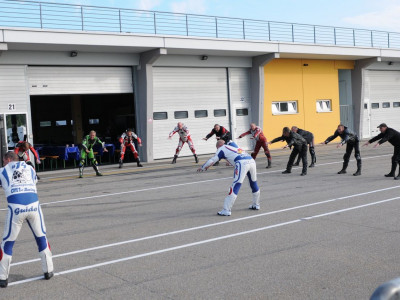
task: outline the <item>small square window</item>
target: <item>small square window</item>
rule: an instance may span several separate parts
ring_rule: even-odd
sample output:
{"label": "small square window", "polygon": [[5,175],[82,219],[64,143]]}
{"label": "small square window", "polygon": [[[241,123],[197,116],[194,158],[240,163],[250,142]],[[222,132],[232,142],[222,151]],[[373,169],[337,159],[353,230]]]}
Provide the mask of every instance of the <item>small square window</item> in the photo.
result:
{"label": "small square window", "polygon": [[177,119],[183,119],[188,118],[188,111],[175,111],[174,114],[174,118]]}
{"label": "small square window", "polygon": [[382,108],[390,108],[390,102],[383,102],[382,104]]}
{"label": "small square window", "polygon": [[208,111],[206,110],[195,110],[195,118],[203,118],[208,117]]}
{"label": "small square window", "polygon": [[221,117],[226,116],[226,109],[218,109],[214,110],[214,117]]}
{"label": "small square window", "polygon": [[298,113],[297,106],[297,101],[283,101],[281,102],[272,102],[272,111],[273,115],[286,114],[294,114]]}
{"label": "small square window", "polygon": [[244,109],[236,109],[236,115],[239,116],[247,116],[248,114],[248,109],[246,108],[242,108]]}
{"label": "small square window", "polygon": [[40,127],[50,127],[51,125],[51,121],[41,121],[40,123]]}
{"label": "small square window", "polygon": [[168,113],[166,112],[154,112],[153,115],[153,120],[163,120],[168,119]]}
{"label": "small square window", "polygon": [[91,125],[95,125],[99,124],[99,119],[89,119],[89,124]]}
{"label": "small square window", "polygon": [[331,100],[329,99],[325,99],[323,100],[317,100],[316,107],[317,112],[330,112],[332,111],[331,104]]}
{"label": "small square window", "polygon": [[368,109],[368,104],[366,103],[364,103],[364,109]]}
{"label": "small square window", "polygon": [[379,103],[371,103],[371,109],[379,109]]}
{"label": "small square window", "polygon": [[400,107],[400,102],[393,102],[393,107],[395,108],[396,106],[396,108]]}
{"label": "small square window", "polygon": [[58,120],[60,121],[56,121],[56,126],[66,126],[67,125],[67,121],[65,120]]}

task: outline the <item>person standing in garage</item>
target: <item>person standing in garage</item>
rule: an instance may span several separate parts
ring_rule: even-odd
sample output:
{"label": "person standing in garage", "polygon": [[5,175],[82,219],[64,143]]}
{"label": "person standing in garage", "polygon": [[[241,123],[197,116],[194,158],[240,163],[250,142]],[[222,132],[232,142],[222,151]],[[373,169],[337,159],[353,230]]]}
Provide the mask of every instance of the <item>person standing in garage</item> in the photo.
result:
{"label": "person standing in garage", "polygon": [[[309,150],[311,157],[311,163],[309,167],[310,168],[314,167],[316,162],[316,158],[314,146],[314,137],[313,133],[310,132],[302,129],[300,129],[296,126],[292,126],[291,130],[299,134],[306,140],[308,145],[309,145]],[[299,155],[296,163],[292,164],[295,166],[299,166],[299,163],[301,158]]]}
{"label": "person standing in garage", "polygon": [[266,168],[271,168],[271,157],[267,142],[267,140],[260,127],[258,127],[255,123],[251,123],[250,125],[250,129],[247,131],[241,134],[238,138],[239,139],[245,136],[250,134],[252,135],[252,139],[256,139],[256,144],[254,149],[252,153],[251,154],[252,158],[255,160],[260,149],[263,148],[268,161]]}
{"label": "person standing in garage", "polygon": [[176,152],[172,161],[172,164],[175,164],[178,156],[185,142],[186,143],[187,142],[189,147],[192,152],[195,159],[195,162],[198,163],[198,158],[195,152],[194,144],[193,143],[189,130],[186,125],[185,126],[182,122],[178,122],[176,127],[170,133],[168,138],[172,140],[172,136],[177,132],[179,136],[179,140],[178,145],[176,149]]}
{"label": "person standing in garage", "polygon": [[342,124],[339,124],[336,130],[333,135],[329,137],[323,142],[320,144],[327,144],[338,136],[343,140],[338,144],[337,148],[341,147],[345,144],[347,144],[346,148],[346,152],[343,157],[344,160],[342,170],[339,171],[338,174],[343,174],[347,173],[346,170],[348,166],[351,154],[354,148],[355,153],[354,153],[357,163],[357,171],[352,175],[357,176],[361,175],[361,168],[362,164],[359,146],[359,139],[357,135]]}
{"label": "person standing in garage", "polygon": [[[366,146],[376,141],[378,141],[374,148],[382,144],[387,141],[394,146],[394,151],[393,155],[391,159],[392,163],[391,171],[383,176],[388,177],[394,177],[395,180],[400,180],[400,132],[399,132],[392,128],[387,127],[386,123],[381,123],[378,127],[381,133],[375,137],[366,142],[363,146]],[[397,177],[395,175],[397,164],[399,164],[399,173]]]}
{"label": "person standing in garage", "polygon": [[93,148],[95,144],[99,144],[102,145],[104,153],[109,151],[104,147],[104,143],[100,141],[100,140],[96,135],[96,131],[92,130],[83,140],[82,142],[81,159],[79,165],[79,178],[83,178],[83,172],[85,164],[86,157],[88,157],[91,164],[96,173],[97,176],[102,176],[102,175],[99,171],[98,167],[98,163],[94,155]]}

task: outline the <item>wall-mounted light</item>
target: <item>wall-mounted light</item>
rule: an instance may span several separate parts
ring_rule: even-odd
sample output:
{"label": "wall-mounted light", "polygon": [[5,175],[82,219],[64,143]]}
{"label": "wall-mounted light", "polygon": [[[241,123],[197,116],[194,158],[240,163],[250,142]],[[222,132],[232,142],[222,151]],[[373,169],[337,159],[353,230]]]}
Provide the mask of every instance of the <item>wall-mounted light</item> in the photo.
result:
{"label": "wall-mounted light", "polygon": [[201,60],[208,60],[208,56],[204,55],[201,57]]}
{"label": "wall-mounted light", "polygon": [[79,54],[75,51],[71,51],[70,53],[70,57],[75,57]]}
{"label": "wall-mounted light", "polygon": [[393,63],[394,62],[390,61],[389,60],[388,65],[393,65]]}
{"label": "wall-mounted light", "polygon": [[302,65],[304,66],[308,66],[308,64],[306,63],[304,64]]}

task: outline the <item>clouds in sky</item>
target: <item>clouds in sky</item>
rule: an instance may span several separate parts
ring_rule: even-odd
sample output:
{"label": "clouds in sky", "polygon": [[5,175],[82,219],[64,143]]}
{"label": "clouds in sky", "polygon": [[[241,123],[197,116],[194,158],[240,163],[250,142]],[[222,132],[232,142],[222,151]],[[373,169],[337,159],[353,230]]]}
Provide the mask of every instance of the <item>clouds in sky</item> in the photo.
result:
{"label": "clouds in sky", "polygon": [[157,10],[157,8],[161,5],[162,1],[163,0],[141,0],[137,2],[139,7],[135,7],[142,10]]}
{"label": "clouds in sky", "polygon": [[390,31],[400,31],[400,3],[390,3],[385,6],[382,5],[377,9],[369,12],[343,18],[344,22],[350,24],[348,25],[372,29],[382,29]]}
{"label": "clouds in sky", "polygon": [[172,2],[170,5],[171,11],[175,13],[185,13],[200,14],[204,14],[206,11],[206,1],[204,0],[182,0],[184,1],[180,1]]}

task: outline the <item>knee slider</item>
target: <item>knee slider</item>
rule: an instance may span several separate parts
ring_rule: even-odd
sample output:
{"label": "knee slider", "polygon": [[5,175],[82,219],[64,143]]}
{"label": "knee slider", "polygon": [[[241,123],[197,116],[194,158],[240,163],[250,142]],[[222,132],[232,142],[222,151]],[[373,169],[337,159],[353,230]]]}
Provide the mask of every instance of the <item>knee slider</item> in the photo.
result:
{"label": "knee slider", "polygon": [[233,188],[233,193],[237,195],[240,189],[242,184],[240,183],[236,183]]}
{"label": "knee slider", "polygon": [[40,237],[36,237],[37,247],[38,245],[38,251],[40,252],[46,249],[48,244],[47,243],[46,237],[44,236]]}
{"label": "knee slider", "polygon": [[12,256],[12,251],[15,241],[8,241],[4,243],[4,253],[10,256]]}

